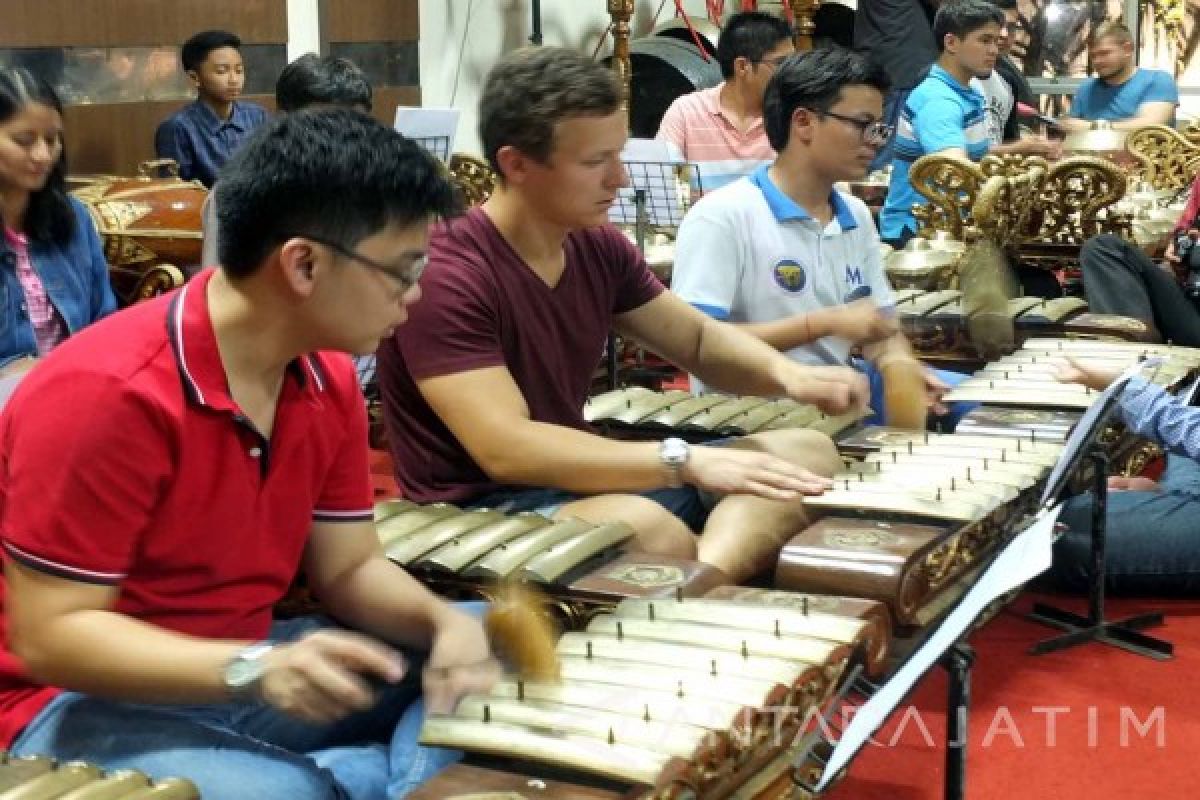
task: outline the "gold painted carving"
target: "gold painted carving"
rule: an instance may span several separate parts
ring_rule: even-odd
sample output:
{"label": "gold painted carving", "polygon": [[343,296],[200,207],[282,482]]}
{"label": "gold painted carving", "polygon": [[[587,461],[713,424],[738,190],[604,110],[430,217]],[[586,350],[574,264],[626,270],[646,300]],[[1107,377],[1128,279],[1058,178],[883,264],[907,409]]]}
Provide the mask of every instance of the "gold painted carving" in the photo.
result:
{"label": "gold painted carving", "polygon": [[918,222],[918,236],[930,239],[936,231],[944,231],[957,241],[966,241],[968,223],[970,212],[983,181],[983,175],[978,165],[964,158],[936,155],[922,156],[911,167],[909,177],[914,189],[927,200],[927,205],[914,204],[913,212]]}
{"label": "gold painted carving", "polygon": [[1200,168],[1200,129],[1192,128],[1182,134],[1167,126],[1153,125],[1134,130],[1127,137],[1125,146],[1141,165],[1139,177],[1155,189],[1182,191],[1189,187]]}
{"label": "gold painted carving", "polygon": [[1120,167],[1108,160],[1087,156],[1072,156],[1050,165],[1043,157],[986,156],[978,165],[962,158],[934,154],[917,159],[909,173],[915,190],[929,202],[924,206],[913,206],[921,237],[932,238],[940,233],[967,243],[983,237],[1003,247],[1015,246],[1070,245],[1076,247],[1098,232],[1130,236],[1129,216],[1117,212],[1111,207],[1124,196],[1127,177]]}
{"label": "gold painted carving", "polygon": [[154,266],[144,272],[139,279],[133,291],[134,302],[150,299],[166,293],[183,285],[186,279],[182,272],[173,265],[162,263]]}
{"label": "gold painted carving", "polygon": [[456,153],[450,158],[449,169],[452,178],[462,193],[464,202],[468,206],[480,205],[489,198],[496,185],[496,176],[488,163],[482,159],[466,154]]}
{"label": "gold painted carving", "polygon": [[665,565],[640,564],[642,565],[628,565],[611,570],[607,577],[611,579],[644,588],[673,586],[681,584],[685,577],[682,568],[675,566]]}

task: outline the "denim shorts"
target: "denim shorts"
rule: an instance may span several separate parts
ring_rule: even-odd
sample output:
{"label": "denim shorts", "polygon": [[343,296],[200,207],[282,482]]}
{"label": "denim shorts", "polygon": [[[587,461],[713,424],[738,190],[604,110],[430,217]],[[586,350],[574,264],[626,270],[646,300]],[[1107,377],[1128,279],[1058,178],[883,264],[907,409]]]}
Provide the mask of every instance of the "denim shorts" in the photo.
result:
{"label": "denim shorts", "polygon": [[[463,507],[470,509],[490,508],[507,513],[534,512],[552,518],[565,504],[584,499],[588,496],[551,488],[508,487],[496,490],[468,501]],[[654,501],[685,523],[694,531],[701,531],[716,500],[712,496],[691,486],[685,486],[680,488],[665,488],[639,493],[644,497]]]}

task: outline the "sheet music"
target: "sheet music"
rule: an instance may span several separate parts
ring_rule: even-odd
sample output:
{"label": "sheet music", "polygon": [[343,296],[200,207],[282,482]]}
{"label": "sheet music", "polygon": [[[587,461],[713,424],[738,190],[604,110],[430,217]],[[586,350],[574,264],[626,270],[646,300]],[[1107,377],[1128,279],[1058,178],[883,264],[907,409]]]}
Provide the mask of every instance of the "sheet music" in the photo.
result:
{"label": "sheet music", "polygon": [[678,167],[686,163],[678,148],[665,141],[632,138],[627,141],[620,158],[625,165],[631,185],[619,190],[617,199],[609,211],[609,219],[616,224],[635,224],[637,219],[636,190],[645,190],[645,208],[648,224],[660,226],[679,226],[684,214],[684,203],[680,193],[680,184],[676,174]]}
{"label": "sheet music", "polygon": [[997,598],[1044,572],[1052,564],[1053,535],[1061,504],[1039,513],[1029,527],[1015,537],[985,571],[934,633],[908,660],[853,716],[835,747],[816,787],[817,792],[823,791],[905,698],[914,685],[945,652],[958,641],[983,610]]}
{"label": "sheet music", "polygon": [[1068,437],[1059,458],[1046,481],[1044,490],[1039,506],[1046,507],[1056,502],[1066,482],[1066,476],[1084,456],[1084,452],[1114,409],[1116,401],[1130,380],[1144,369],[1161,366],[1166,360],[1162,357],[1151,357],[1131,366],[1124,371],[1102,392],[1085,412]]}
{"label": "sheet music", "polygon": [[1200,390],[1200,377],[1196,377],[1198,378],[1185,390],[1181,394],[1184,404],[1190,406],[1196,404],[1197,395],[1197,391]]}
{"label": "sheet music", "polygon": [[460,111],[453,108],[424,108],[403,106],[396,109],[394,127],[400,134],[419,143],[447,163],[453,150]]}

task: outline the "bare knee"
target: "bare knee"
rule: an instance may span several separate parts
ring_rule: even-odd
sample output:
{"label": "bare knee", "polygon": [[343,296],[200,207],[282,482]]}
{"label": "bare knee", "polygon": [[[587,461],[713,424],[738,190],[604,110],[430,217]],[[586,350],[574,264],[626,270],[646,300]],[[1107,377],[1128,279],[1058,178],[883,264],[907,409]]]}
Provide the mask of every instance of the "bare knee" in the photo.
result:
{"label": "bare knee", "polygon": [[685,523],[657,502],[639,495],[604,495],[574,502],[563,506],[556,516],[563,517],[575,516],[599,524],[618,521],[628,524],[637,534],[630,547],[635,551],[684,558],[694,558],[696,554],[696,536]]}

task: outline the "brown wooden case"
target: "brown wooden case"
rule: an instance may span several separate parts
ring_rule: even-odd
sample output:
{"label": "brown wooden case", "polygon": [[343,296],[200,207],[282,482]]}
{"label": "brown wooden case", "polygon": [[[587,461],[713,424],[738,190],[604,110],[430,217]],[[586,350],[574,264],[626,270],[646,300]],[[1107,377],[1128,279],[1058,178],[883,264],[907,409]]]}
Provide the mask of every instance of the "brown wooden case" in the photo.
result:
{"label": "brown wooden case", "polygon": [[826,517],[791,539],[782,550],[775,574],[775,586],[792,591],[869,598],[887,605],[898,625],[915,624],[918,610],[972,563],[976,548],[969,546],[970,525],[958,530],[951,527],[839,517]]}

